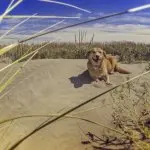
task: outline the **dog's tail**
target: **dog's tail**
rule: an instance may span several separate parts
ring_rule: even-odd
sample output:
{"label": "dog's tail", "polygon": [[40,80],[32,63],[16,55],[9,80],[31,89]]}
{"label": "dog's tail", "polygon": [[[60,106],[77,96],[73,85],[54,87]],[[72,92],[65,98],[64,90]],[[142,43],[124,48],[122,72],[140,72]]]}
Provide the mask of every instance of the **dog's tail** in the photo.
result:
{"label": "dog's tail", "polygon": [[132,73],[122,68],[117,66],[115,69],[115,71],[123,74],[130,74]]}

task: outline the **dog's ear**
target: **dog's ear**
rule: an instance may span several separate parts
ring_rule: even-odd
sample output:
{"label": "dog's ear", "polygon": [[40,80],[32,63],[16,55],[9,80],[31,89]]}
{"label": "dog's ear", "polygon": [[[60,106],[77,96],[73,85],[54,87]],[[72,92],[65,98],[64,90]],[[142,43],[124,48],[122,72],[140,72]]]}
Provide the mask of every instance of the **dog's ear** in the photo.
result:
{"label": "dog's ear", "polygon": [[86,58],[88,58],[91,52],[92,51],[88,51],[86,55]]}
{"label": "dog's ear", "polygon": [[103,54],[106,59],[106,51],[103,50]]}

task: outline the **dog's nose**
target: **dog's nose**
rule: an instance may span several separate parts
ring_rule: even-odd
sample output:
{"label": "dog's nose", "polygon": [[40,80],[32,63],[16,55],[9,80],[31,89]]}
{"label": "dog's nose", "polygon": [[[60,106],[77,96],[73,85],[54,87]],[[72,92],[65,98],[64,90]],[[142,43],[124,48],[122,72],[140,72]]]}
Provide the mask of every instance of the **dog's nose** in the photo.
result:
{"label": "dog's nose", "polygon": [[99,59],[99,55],[96,55],[96,59]]}

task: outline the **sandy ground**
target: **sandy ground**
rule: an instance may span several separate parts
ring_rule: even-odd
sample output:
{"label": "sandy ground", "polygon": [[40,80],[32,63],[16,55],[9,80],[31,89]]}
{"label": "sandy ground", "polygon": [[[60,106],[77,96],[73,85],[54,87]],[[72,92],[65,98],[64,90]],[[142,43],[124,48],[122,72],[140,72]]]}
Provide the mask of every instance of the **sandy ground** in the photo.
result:
{"label": "sandy ground", "polygon": [[[91,81],[86,70],[86,60],[64,60],[36,60],[32,61],[26,66],[22,72],[17,78],[0,96],[0,120],[17,116],[26,115],[38,115],[62,113],[69,109],[90,98],[112,87],[107,85],[103,82],[99,83],[99,88],[94,86]],[[80,141],[86,140],[86,136],[82,133],[86,133],[89,131],[97,134],[98,135],[102,133],[101,128],[97,126],[91,124],[80,120],[64,118],[48,126],[35,134],[20,145],[17,149],[18,150],[85,150],[83,149],[89,150],[93,149],[88,145],[82,145]],[[5,124],[0,127],[0,150],[5,150],[13,144],[19,139],[34,129],[44,121],[49,118],[27,118],[11,122]],[[104,125],[111,126],[111,114],[113,110],[110,105],[112,101],[110,100],[109,95],[105,95],[91,103],[77,110],[72,113],[77,113],[77,116],[83,117],[103,124]],[[130,65],[122,64],[120,65],[133,73],[130,75],[124,75],[116,73],[110,77],[113,84],[114,85],[125,81],[128,76],[132,77],[144,71],[145,65],[144,63],[142,64],[134,64]],[[142,80],[146,80],[149,79],[150,75],[146,75]],[[93,110],[87,110],[93,107],[100,107]],[[4,77],[5,73],[1,73],[1,78]],[[2,63],[0,67],[4,66]],[[16,66],[13,70],[14,70],[18,67]]]}

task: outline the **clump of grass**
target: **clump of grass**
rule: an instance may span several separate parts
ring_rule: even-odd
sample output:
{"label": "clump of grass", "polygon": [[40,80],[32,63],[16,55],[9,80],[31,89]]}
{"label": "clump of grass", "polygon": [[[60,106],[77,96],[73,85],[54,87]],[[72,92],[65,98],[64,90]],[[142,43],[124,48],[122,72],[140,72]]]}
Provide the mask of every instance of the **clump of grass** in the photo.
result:
{"label": "clump of grass", "polygon": [[145,69],[148,70],[150,70],[150,62],[148,62],[148,64]]}
{"label": "clump of grass", "polygon": [[[144,81],[138,80],[138,85],[140,85],[138,88],[136,82],[131,82],[111,92],[111,95],[113,107],[112,122],[112,126],[117,130],[123,133],[122,135],[115,134],[115,133],[109,130],[109,133],[107,130],[105,133],[102,137],[100,137],[90,132],[87,133],[89,140],[88,142],[82,144],[91,144],[94,148],[99,149],[114,150],[124,150],[128,149],[141,150],[149,150],[150,148],[150,98],[149,100],[150,92],[149,83]],[[97,144],[95,147],[95,143]]]}
{"label": "clump of grass", "polygon": [[[101,47],[108,53],[110,53],[114,55],[119,55],[119,61],[121,61],[125,63],[131,63],[139,61],[149,61],[150,59],[150,45],[148,44],[141,43],[127,42],[126,41],[120,42],[112,42],[96,43],[92,42],[92,43],[89,42],[85,43],[82,39],[86,37],[82,35],[86,33],[80,33],[80,39],[74,43],[63,43],[55,42],[50,45],[47,46],[34,57],[33,59],[55,59],[59,58],[68,59],[86,59],[86,54],[91,48],[96,47]],[[31,48],[31,51],[45,44],[46,43],[42,43],[38,44],[21,44],[10,51],[6,54],[5,53],[5,57],[8,57],[13,61],[20,58],[23,54],[27,52],[27,50]],[[0,47],[4,47],[2,46],[0,46]]]}

